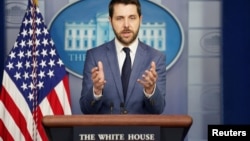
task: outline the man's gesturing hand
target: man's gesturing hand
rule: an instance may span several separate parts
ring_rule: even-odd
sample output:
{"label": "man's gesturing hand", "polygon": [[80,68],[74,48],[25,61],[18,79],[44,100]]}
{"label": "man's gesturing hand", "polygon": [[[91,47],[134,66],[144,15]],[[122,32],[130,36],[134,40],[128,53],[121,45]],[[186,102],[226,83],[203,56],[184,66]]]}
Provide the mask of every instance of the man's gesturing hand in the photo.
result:
{"label": "man's gesturing hand", "polygon": [[146,70],[144,74],[142,75],[142,79],[138,79],[137,81],[141,84],[143,85],[144,89],[147,94],[152,94],[154,90],[156,82],[158,78],[158,75],[156,71],[156,66],[155,62],[152,62],[149,70]]}
{"label": "man's gesturing hand", "polygon": [[100,95],[102,92],[103,87],[104,89],[104,85],[106,82],[103,69],[103,65],[101,61],[98,61],[98,66],[93,68],[91,71],[92,75],[93,86],[94,92],[96,95]]}

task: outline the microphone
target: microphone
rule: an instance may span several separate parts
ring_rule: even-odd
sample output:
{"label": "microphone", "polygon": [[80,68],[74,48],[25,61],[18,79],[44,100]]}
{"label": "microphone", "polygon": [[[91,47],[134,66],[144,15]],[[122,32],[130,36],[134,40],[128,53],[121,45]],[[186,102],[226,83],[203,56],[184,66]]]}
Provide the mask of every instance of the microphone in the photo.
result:
{"label": "microphone", "polygon": [[114,104],[112,101],[110,104],[110,114],[113,114],[113,110]]}
{"label": "microphone", "polygon": [[127,110],[126,110],[123,102],[120,103],[121,114],[127,114],[128,113]]}

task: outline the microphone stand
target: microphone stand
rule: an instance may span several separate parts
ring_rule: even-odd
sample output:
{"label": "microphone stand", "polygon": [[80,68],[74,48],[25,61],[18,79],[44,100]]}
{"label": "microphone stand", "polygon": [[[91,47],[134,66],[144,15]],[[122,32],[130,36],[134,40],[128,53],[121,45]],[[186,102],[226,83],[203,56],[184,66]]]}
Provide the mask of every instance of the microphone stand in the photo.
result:
{"label": "microphone stand", "polygon": [[114,104],[112,101],[110,104],[110,114],[113,114],[113,110]]}
{"label": "microphone stand", "polygon": [[128,112],[125,108],[124,103],[120,103],[121,114],[127,114]]}

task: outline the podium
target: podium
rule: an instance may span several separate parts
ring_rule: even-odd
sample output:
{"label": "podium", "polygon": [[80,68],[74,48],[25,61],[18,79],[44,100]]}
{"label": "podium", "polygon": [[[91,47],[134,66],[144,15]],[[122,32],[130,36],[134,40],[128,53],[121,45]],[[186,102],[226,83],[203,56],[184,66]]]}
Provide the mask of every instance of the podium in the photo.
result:
{"label": "podium", "polygon": [[47,135],[50,141],[73,141],[74,129],[76,127],[89,128],[90,126],[94,130],[98,127],[116,127],[123,128],[124,126],[129,127],[159,127],[160,131],[160,141],[183,141],[189,130],[192,124],[192,118],[187,115],[53,115],[55,116],[49,115],[51,116],[44,116],[42,122]]}

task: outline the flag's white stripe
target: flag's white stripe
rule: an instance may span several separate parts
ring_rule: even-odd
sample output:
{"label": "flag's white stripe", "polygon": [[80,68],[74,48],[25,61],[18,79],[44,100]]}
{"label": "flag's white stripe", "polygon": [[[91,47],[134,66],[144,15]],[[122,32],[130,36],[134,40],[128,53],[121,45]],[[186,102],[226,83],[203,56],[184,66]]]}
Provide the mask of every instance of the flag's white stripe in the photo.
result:
{"label": "flag's white stripe", "polygon": [[42,101],[39,106],[42,114],[43,116],[48,115],[54,115],[54,114],[51,107],[49,102],[46,96]]}
{"label": "flag's white stripe", "polygon": [[[10,96],[16,105],[22,109],[19,109],[20,113],[21,112],[27,123],[27,126],[29,134],[32,136],[33,130],[33,121],[34,123],[33,117],[31,113],[28,105],[23,96],[18,89],[11,79],[6,71],[4,69],[3,78],[3,85],[5,88],[7,92]],[[40,134],[37,135],[38,139],[40,138],[41,140]]]}
{"label": "flag's white stripe", "polygon": [[63,81],[59,81],[61,82],[55,87],[55,89],[57,96],[58,97],[61,104],[63,108],[65,115],[69,115],[73,114],[71,112],[71,107],[69,103],[70,102],[68,98],[66,89],[65,89]]}
{"label": "flag's white stripe", "polygon": [[20,129],[16,124],[14,120],[2,102],[1,100],[0,102],[0,113],[3,113],[0,116],[0,118],[3,122],[7,129],[9,133],[12,137],[14,140],[25,141],[25,138],[20,130]]}

